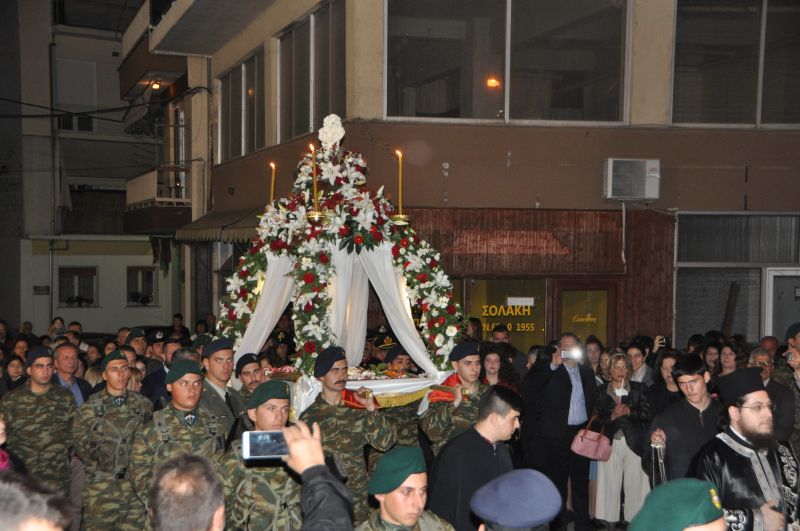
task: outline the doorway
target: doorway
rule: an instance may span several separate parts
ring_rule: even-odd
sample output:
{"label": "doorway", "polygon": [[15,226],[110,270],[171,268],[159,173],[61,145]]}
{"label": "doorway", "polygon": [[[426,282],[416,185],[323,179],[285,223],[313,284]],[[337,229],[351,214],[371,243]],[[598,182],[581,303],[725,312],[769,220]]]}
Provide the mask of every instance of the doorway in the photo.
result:
{"label": "doorway", "polygon": [[764,273],[765,277],[764,302],[764,335],[772,335],[782,340],[786,331],[791,324],[800,321],[800,268],[766,268]]}

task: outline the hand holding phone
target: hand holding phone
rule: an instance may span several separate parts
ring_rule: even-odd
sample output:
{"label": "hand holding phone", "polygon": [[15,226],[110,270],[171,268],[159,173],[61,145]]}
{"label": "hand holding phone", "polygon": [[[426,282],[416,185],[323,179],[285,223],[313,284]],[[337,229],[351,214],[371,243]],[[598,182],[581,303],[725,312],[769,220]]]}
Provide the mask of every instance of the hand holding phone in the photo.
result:
{"label": "hand holding phone", "polygon": [[243,433],[242,438],[242,456],[244,460],[255,459],[280,459],[289,454],[289,451],[283,431],[248,431]]}

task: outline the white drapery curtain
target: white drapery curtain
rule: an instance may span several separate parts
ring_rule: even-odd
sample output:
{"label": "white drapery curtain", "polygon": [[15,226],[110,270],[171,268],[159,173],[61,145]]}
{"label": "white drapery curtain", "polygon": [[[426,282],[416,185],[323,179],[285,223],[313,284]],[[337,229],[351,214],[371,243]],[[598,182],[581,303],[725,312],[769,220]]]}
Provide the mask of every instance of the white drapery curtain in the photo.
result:
{"label": "white drapery curtain", "polygon": [[365,251],[358,255],[363,266],[379,298],[390,325],[399,342],[414,361],[424,372],[430,375],[436,375],[438,371],[431,359],[419,334],[413,323],[410,302],[405,291],[405,280],[401,273],[395,270],[392,259],[390,243],[384,242],[372,251]]}
{"label": "white drapery curtain", "polygon": [[[264,284],[256,306],[235,355],[234,364],[238,361],[240,356],[247,353],[259,353],[286,307],[294,290],[294,282],[291,273],[293,266],[293,261],[287,256],[276,257],[268,253]],[[235,385],[239,384],[238,379],[234,379]]]}
{"label": "white drapery curtain", "polygon": [[363,356],[367,321],[369,290],[369,281],[363,266],[355,253],[348,253],[346,249],[339,249],[332,246],[330,252],[335,273],[328,286],[328,290],[331,297],[331,304],[328,309],[328,315],[331,329],[335,336],[335,343],[344,348],[349,366],[356,366],[360,364]]}

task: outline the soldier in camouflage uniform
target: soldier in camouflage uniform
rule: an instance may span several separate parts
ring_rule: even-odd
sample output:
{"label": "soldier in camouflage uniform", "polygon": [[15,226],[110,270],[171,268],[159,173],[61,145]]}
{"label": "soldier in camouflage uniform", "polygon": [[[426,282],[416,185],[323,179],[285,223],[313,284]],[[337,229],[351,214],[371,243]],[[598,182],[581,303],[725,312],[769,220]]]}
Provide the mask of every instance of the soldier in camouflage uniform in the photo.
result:
{"label": "soldier in camouflage uniform", "polygon": [[91,396],[87,402],[78,409],[72,429],[75,451],[85,465],[86,477],[83,492],[83,524],[86,531],[112,529],[123,520],[123,511],[137,503],[127,476],[134,435],[152,418],[152,403],[139,393],[127,390],[130,373],[127,359],[121,351],[115,350],[105,357],[101,366],[106,384],[105,389]]}
{"label": "soldier in camouflage uniform", "polygon": [[[246,461],[242,458],[241,440],[236,440],[220,459],[217,464],[218,471],[224,482],[226,502],[226,522],[230,529],[243,530],[287,530],[300,529],[302,522],[300,499],[301,486],[298,477],[288,470],[282,461],[273,459],[250,460]],[[286,426],[289,413],[289,395],[287,383],[278,381],[268,381],[257,387],[247,405],[247,414],[258,431],[276,431]]]}
{"label": "soldier in camouflage uniform", "polygon": [[428,482],[424,457],[419,447],[397,446],[380,458],[375,472],[369,482],[368,491],[378,501],[380,508],[371,512],[367,520],[357,527],[355,531],[396,531],[400,529],[410,531],[453,531],[453,526],[430,511],[425,510]]}
{"label": "soldier in camouflage uniform", "polygon": [[261,369],[258,358],[255,354],[249,353],[241,356],[236,363],[235,374],[242,384],[239,393],[245,403],[249,402],[253,392],[265,379],[263,369]]}
{"label": "soldier in camouflage uniform", "polygon": [[198,404],[201,396],[203,380],[201,368],[196,362],[189,360],[181,360],[172,364],[166,378],[167,388],[173,398],[167,408],[153,413],[153,420],[135,435],[129,469],[129,475],[138,503],[129,513],[139,528],[145,523],[148,507],[150,486],[160,464],[172,457],[185,453],[197,454],[212,459],[214,455],[223,451],[225,440],[225,426],[214,417],[199,409]]}
{"label": "soldier in camouflage uniform", "polygon": [[326,452],[336,455],[340,460],[347,478],[346,485],[353,496],[355,521],[360,522],[367,518],[368,510],[366,486],[367,482],[366,466],[363,450],[366,444],[380,451],[386,451],[395,444],[396,434],[394,429],[377,409],[377,405],[371,395],[366,394],[367,390],[363,388],[354,393],[345,390],[347,379],[347,362],[342,348],[331,347],[321,352],[315,362],[314,375],[322,384],[322,391],[308,409],[303,412],[300,419],[309,425],[317,421],[324,436],[323,445]]}
{"label": "soldier in camouflage uniform", "polygon": [[24,462],[30,477],[55,490],[58,494],[70,498],[72,438],[70,428],[76,409],[75,399],[67,389],[51,382],[55,370],[52,352],[47,347],[36,347],[27,354],[26,365],[29,378],[26,383],[3,396],[0,402],[0,412],[6,424],[8,450]]}
{"label": "soldier in camouflage uniform", "polygon": [[466,430],[477,421],[479,399],[489,387],[478,381],[481,367],[481,361],[479,353],[479,344],[474,342],[462,342],[451,351],[449,358],[455,373],[446,379],[442,384],[455,388],[455,394],[442,391],[433,391],[428,394],[427,399],[429,404],[420,421],[420,425],[432,443],[433,450],[436,455],[447,442]]}

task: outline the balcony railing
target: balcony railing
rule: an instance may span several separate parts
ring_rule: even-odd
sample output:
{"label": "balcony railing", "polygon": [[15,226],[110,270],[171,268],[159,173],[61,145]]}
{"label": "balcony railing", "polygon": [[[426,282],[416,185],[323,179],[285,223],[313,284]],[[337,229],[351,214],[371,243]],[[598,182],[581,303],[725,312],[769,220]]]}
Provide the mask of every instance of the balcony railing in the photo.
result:
{"label": "balcony railing", "polygon": [[185,183],[185,167],[163,167],[161,171],[155,169],[127,181],[126,206],[127,210],[152,206],[189,206],[191,202]]}

